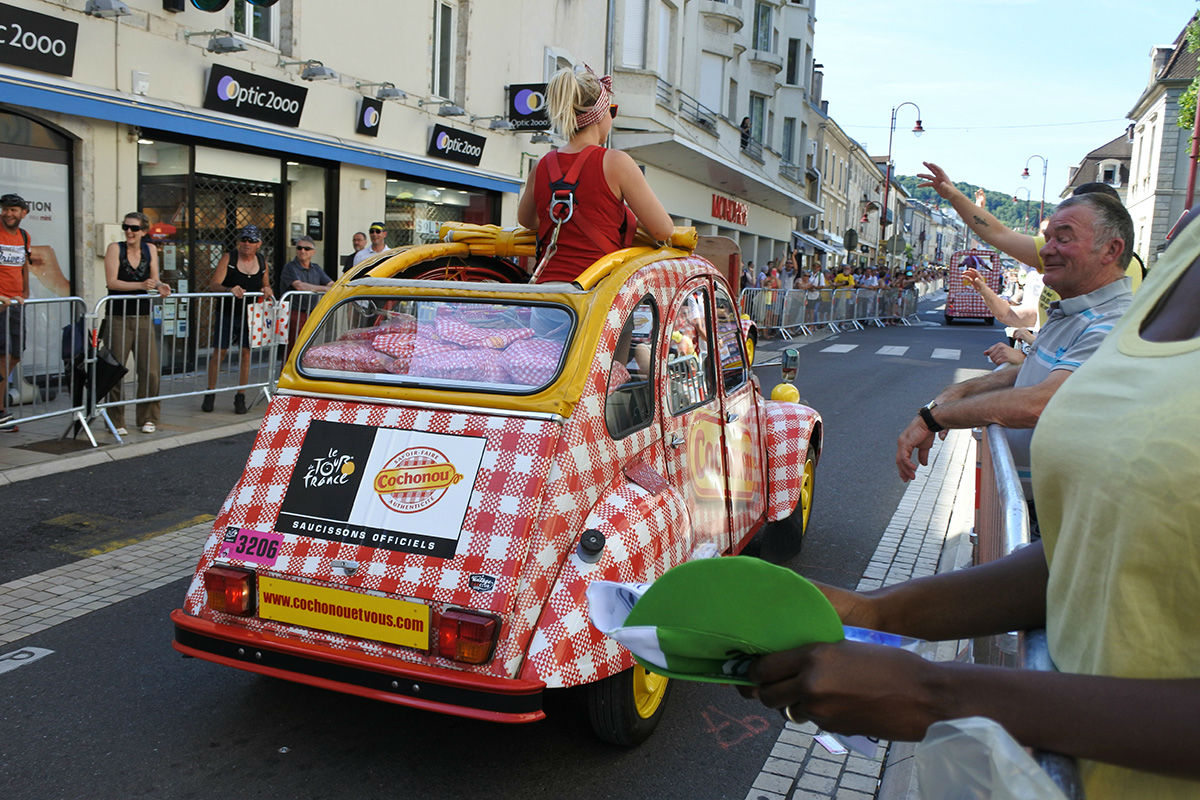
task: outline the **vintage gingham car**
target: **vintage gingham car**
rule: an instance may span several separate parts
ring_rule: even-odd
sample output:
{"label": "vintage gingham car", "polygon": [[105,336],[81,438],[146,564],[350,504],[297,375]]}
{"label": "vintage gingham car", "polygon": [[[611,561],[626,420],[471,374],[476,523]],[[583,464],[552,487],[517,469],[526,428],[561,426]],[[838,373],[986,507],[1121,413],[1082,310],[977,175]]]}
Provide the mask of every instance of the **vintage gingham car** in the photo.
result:
{"label": "vintage gingham car", "polygon": [[[728,283],[710,263],[693,252],[695,233],[681,229],[668,247],[633,246],[600,259],[573,283],[462,282],[514,277],[511,256],[528,251],[502,231],[486,231],[452,242],[389,250],[340,279],[315,308],[287,363],[239,481],[221,509],[181,608],[173,612],[175,648],[184,654],[241,669],[430,711],[503,722],[541,720],[546,689],[585,686],[592,726],[607,741],[633,745],[651,733],[661,714],[668,681],[635,666],[630,654],[590,626],[584,591],[591,580],[648,581],[689,558],[741,552],[757,533],[798,544],[808,520],[823,424],[815,410],[790,400],[765,400],[748,366],[742,320]],[[780,397],[797,397],[794,387],[783,383]]]}
{"label": "vintage gingham car", "polygon": [[986,325],[992,325],[994,321],[993,314],[977,291],[963,280],[963,273],[966,268],[973,267],[979,271],[989,288],[998,294],[1002,292],[1004,280],[999,251],[985,249],[970,249],[953,252],[947,271],[946,285],[947,295],[944,312],[944,322],[949,325],[960,319],[982,319]]}

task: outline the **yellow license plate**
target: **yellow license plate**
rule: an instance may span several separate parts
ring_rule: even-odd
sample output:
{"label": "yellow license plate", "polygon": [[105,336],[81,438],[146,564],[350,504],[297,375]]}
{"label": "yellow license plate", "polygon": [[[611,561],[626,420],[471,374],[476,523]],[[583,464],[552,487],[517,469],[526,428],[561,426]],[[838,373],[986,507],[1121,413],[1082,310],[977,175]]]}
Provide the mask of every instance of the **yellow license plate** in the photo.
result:
{"label": "yellow license plate", "polygon": [[283,580],[267,576],[258,576],[258,617],[295,625],[423,650],[429,650],[431,619],[429,605],[393,598],[387,598]]}

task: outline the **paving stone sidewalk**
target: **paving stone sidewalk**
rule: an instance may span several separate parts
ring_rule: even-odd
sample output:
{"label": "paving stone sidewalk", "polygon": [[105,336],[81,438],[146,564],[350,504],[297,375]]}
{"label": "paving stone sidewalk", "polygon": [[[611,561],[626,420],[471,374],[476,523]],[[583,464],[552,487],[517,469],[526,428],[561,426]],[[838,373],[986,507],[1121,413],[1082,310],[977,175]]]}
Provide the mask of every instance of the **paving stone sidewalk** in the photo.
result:
{"label": "paving stone sidewalk", "polygon": [[[971,533],[974,523],[974,490],[975,444],[970,430],[955,430],[931,448],[928,467],[919,468],[917,478],[910,483],[857,587],[867,590],[970,565],[972,552]],[[918,797],[912,758],[914,744],[881,742],[874,759],[853,753],[838,755],[830,752],[816,739],[820,732],[811,722],[800,726],[787,721],[745,800],[870,800],[894,800]],[[960,650],[960,642],[941,642],[937,647],[937,660],[952,660]]]}

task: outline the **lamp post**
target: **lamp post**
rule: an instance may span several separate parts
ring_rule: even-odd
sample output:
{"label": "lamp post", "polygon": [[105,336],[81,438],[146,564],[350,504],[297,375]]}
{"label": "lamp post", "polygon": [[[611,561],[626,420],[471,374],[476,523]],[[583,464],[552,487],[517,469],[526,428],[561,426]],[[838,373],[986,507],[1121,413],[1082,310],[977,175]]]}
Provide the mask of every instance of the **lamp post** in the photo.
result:
{"label": "lamp post", "polygon": [[1044,213],[1044,207],[1045,191],[1048,163],[1044,156],[1035,154],[1028,157],[1021,176],[1023,179],[1027,179],[1030,175],[1028,166],[1030,161],[1035,158],[1040,159],[1043,166],[1043,184],[1041,198],[1041,202],[1039,207],[1038,224],[1039,229]]}
{"label": "lamp post", "polygon": [[[892,166],[892,149],[894,132],[896,127],[898,110],[908,105],[913,106],[917,114],[916,124],[912,130],[913,134],[919,137],[924,131],[920,120],[921,113],[918,105],[910,101],[906,101],[892,108],[890,121],[888,149],[885,174],[883,205],[880,222],[880,245],[884,246],[886,242],[886,229],[888,209],[888,201],[890,186],[890,178]],[[891,267],[887,263],[885,254],[885,266]]]}
{"label": "lamp post", "polygon": [[1029,223],[1028,219],[1029,215],[1029,204],[1031,200],[1031,194],[1028,187],[1022,186],[1015,191],[1013,198],[1014,204],[1018,202],[1018,194],[1021,190],[1026,191],[1024,221],[1024,231],[1029,234]]}

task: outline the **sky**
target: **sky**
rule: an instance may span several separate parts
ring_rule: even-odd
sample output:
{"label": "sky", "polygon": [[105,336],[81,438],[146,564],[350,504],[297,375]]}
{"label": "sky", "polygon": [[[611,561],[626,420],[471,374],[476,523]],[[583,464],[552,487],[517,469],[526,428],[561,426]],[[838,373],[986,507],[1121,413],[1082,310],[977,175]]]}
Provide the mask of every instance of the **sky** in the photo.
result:
{"label": "sky", "polygon": [[[1046,200],[1056,202],[1072,167],[1090,151],[1120,135],[1131,121],[1125,118],[1149,83],[1151,47],[1171,44],[1199,6],[1191,0],[815,0],[814,58],[824,71],[822,98],[829,101],[829,114],[872,155],[886,156],[892,108],[898,107],[892,151],[896,174],[911,175],[923,170],[922,161],[936,162],[954,179],[1025,198],[1024,186],[1036,202],[1042,194],[1042,158],[1046,164]],[[925,133],[917,139],[912,133],[918,112],[906,101],[918,105]],[[1030,179],[1020,178],[1028,160]]]}

